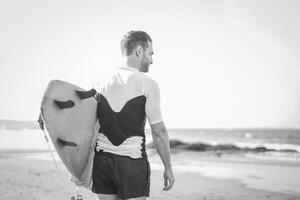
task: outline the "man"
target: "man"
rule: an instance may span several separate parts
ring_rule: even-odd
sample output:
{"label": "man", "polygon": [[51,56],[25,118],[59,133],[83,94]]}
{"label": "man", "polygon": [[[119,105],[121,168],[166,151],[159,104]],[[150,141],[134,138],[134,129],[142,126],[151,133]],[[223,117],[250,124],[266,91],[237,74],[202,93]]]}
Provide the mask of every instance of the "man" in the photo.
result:
{"label": "man", "polygon": [[103,200],[131,199],[142,200],[149,196],[150,178],[150,168],[145,148],[145,135],[144,130],[146,119],[147,118],[151,128],[154,143],[165,168],[163,175],[164,181],[164,186],[163,190],[170,190],[175,182],[170,159],[170,151],[168,134],[161,115],[160,106],[160,96],[158,84],[152,79],[145,75],[153,61],[152,60],[153,50],[151,37],[145,32],[141,31],[130,31],[123,39],[121,43],[122,54],[127,58],[126,66],[119,68],[109,81],[103,86],[96,86],[95,88],[98,92],[96,97],[98,101],[97,113],[100,125],[95,152],[93,171],[93,184],[92,191],[97,194],[98,199]]}

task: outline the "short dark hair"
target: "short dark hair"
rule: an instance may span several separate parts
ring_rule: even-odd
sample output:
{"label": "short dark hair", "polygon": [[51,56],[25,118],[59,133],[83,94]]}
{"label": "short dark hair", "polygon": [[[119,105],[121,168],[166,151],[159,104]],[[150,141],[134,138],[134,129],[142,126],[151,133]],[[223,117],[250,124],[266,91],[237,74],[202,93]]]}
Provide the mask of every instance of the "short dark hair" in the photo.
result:
{"label": "short dark hair", "polygon": [[142,31],[131,31],[126,34],[128,35],[124,35],[124,37],[121,42],[121,44],[122,52],[124,48],[126,56],[128,56],[132,54],[134,49],[139,45],[141,45],[145,50],[148,46],[148,41],[152,43],[152,39],[151,38],[146,32]]}

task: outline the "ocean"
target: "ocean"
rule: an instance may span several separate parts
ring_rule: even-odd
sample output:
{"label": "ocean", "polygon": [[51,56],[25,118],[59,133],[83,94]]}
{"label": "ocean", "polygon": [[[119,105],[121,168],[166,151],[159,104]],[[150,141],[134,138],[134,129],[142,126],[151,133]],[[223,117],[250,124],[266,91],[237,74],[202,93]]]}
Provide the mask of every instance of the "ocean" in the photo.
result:
{"label": "ocean", "polygon": [[[280,161],[296,162],[300,161],[300,129],[168,129],[170,140],[171,149],[178,151],[190,151],[202,153],[205,152],[209,152],[214,153],[219,156],[228,155],[235,156],[242,156],[253,159],[282,160]],[[43,131],[36,129],[8,130],[4,128],[0,128],[0,150],[48,150],[48,145],[44,136]],[[146,130],[146,143],[148,148],[153,147],[151,134],[151,130]],[[54,149],[52,145],[50,143],[50,149]]]}
{"label": "ocean", "polygon": [[[202,152],[215,152],[219,155],[229,154],[232,155],[241,155],[245,157],[256,159],[281,160],[284,161],[300,161],[300,129],[255,129],[250,128],[246,129],[168,129],[171,143],[171,149],[175,149]],[[146,135],[151,135],[149,130]]]}

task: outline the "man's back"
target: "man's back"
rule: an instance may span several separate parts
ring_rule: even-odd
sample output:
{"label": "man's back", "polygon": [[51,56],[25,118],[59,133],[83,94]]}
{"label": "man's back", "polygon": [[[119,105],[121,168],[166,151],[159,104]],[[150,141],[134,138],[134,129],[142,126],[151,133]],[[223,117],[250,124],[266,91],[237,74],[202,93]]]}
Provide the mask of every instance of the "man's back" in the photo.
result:
{"label": "man's back", "polygon": [[97,89],[99,93],[98,100],[98,116],[100,125],[99,134],[97,142],[97,151],[101,150],[119,155],[128,156],[134,158],[138,158],[146,156],[145,151],[145,135],[144,131],[146,116],[151,124],[162,121],[159,105],[159,93],[157,84],[143,73],[134,68],[128,67],[120,67],[117,71],[105,85]]}
{"label": "man's back", "polygon": [[136,69],[128,67],[122,67],[117,70],[117,71],[107,83],[105,84],[100,93],[107,99],[110,104],[112,109],[116,112],[120,112],[121,110],[128,101],[138,96],[143,95],[145,90],[144,87],[145,75]]}

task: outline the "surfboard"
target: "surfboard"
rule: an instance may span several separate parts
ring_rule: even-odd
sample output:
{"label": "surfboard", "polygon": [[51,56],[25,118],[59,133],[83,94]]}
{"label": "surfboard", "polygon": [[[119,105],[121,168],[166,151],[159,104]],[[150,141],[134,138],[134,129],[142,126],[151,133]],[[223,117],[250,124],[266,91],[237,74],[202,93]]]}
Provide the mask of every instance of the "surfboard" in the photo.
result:
{"label": "surfboard", "polygon": [[96,141],[97,130],[99,126],[97,122],[97,102],[94,96],[97,92],[93,90],[86,91],[76,85],[59,80],[52,80],[48,85],[42,99],[41,106],[41,115],[44,125],[44,130],[46,130],[59,156],[71,175],[71,180],[78,186],[82,186],[90,188],[92,183],[92,179],[91,177],[94,153],[94,148]]}

